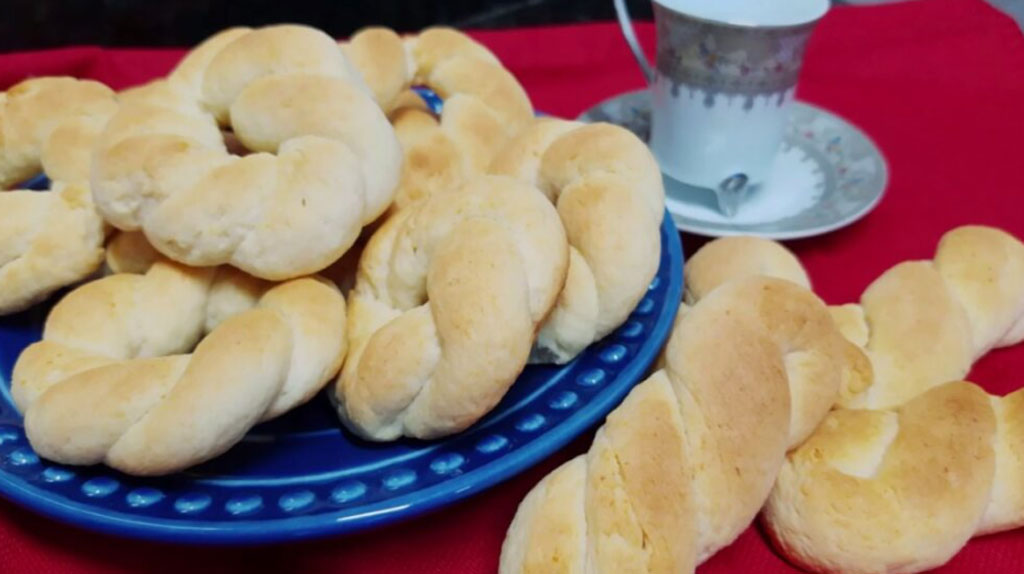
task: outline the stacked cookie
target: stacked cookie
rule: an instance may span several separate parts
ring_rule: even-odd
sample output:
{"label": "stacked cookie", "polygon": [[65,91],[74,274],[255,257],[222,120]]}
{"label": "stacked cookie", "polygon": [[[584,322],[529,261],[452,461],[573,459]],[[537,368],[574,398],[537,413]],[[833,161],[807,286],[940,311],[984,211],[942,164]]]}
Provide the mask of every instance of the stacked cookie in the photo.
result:
{"label": "stacked cookie", "polygon": [[35,193],[25,190],[0,192],[0,316],[22,310],[44,299],[60,287],[79,281],[96,271],[103,259],[103,245],[106,229],[103,221],[95,211],[88,182],[91,148],[100,131],[117,108],[115,93],[98,82],[59,77],[29,79],[0,94],[0,191],[45,171],[53,184],[49,193]]}

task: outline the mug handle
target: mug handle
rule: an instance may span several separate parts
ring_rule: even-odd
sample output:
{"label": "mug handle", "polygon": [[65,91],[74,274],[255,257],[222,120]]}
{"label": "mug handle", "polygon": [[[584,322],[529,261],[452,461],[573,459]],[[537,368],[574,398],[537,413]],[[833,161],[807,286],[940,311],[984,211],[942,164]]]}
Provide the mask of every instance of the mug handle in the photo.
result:
{"label": "mug handle", "polygon": [[653,83],[655,79],[655,73],[637,39],[632,23],[626,7],[625,0],[613,0],[613,2],[622,33],[633,55],[640,67],[648,84]]}

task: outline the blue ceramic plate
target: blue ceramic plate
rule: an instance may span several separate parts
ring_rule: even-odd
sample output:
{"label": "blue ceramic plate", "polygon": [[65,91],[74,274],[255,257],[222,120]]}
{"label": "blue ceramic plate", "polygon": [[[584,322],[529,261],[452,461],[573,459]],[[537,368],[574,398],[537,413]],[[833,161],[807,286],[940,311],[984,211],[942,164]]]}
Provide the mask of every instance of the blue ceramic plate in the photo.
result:
{"label": "blue ceramic plate", "polygon": [[102,466],[77,468],[52,464],[39,458],[27,444],[22,421],[10,398],[10,372],[23,347],[39,339],[49,305],[40,305],[24,313],[0,319],[0,495],[61,521],[118,535],[175,542],[206,544],[249,544],[348,533],[404,519],[455,502],[509,478],[545,458],[600,421],[644,375],[669,334],[681,296],[683,258],[679,238],[671,219],[667,215],[661,227],[662,253],[659,271],[647,294],[624,325],[565,366],[529,366],[498,407],[483,420],[461,434],[434,443],[408,440],[385,444],[364,443],[341,429],[325,395],[281,418],[255,428],[227,454],[184,473],[157,479],[141,479],[122,475]]}

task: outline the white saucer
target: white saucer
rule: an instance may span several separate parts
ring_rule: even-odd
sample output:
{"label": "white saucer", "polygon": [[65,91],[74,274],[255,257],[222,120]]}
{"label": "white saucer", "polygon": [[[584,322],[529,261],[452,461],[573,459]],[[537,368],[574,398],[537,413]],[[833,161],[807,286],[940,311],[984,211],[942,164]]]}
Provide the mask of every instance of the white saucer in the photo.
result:
{"label": "white saucer", "polygon": [[[867,135],[850,123],[823,109],[799,101],[794,103],[784,142],[775,161],[770,181],[746,197],[734,217],[728,218],[717,209],[716,199],[711,191],[692,187],[664,175],[667,207],[680,230],[711,236],[746,234],[778,239],[791,239],[823,234],[853,223],[871,211],[882,198],[888,179],[887,165],[880,151]],[[598,104],[582,114],[579,119],[588,122],[604,121],[624,126],[646,141],[650,125],[650,108],[648,91],[641,90],[622,94]]]}

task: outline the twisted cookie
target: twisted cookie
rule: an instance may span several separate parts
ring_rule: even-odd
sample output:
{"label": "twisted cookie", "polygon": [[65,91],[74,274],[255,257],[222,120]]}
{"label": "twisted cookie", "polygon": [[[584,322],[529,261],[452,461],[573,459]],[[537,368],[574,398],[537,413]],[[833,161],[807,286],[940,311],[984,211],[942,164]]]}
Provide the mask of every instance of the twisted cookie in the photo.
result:
{"label": "twisted cookie", "polygon": [[238,442],[249,428],[307,401],[337,372],[346,348],[344,300],[333,284],[305,277],[274,286],[227,268],[194,269],[161,259],[143,275],[117,274],[86,284],[68,294],[52,310],[46,322],[42,340],[26,348],[14,366],[11,389],[16,405],[25,417],[26,434],[34,450],[43,457],[66,464],[105,464],[131,475],[158,475],[176,472],[219,455]]}
{"label": "twisted cookie", "polygon": [[874,371],[874,384],[842,401],[844,407],[830,414],[808,441],[788,457],[765,509],[764,519],[778,547],[794,562],[814,572],[875,573],[908,573],[931,569],[949,560],[972,536],[1020,527],[1024,521],[1024,389],[1003,397],[991,396],[963,379],[976,359],[991,349],[1011,345],[1024,340],[1024,243],[997,229],[969,226],[952,230],[941,239],[934,260],[901,263],[883,274],[864,292],[859,305],[848,306],[847,320],[855,324]]}
{"label": "twisted cookie", "polygon": [[0,194],[0,315],[21,311],[44,299],[57,289],[85,278],[95,271],[103,261],[104,224],[95,211],[87,183],[58,183],[49,192],[13,191]]}
{"label": "twisted cookie", "polygon": [[[166,80],[135,91],[106,126],[97,150],[92,175],[93,191],[99,211],[111,224],[125,231],[142,230],[156,249],[170,258],[196,267],[228,263],[263,279],[280,280],[319,271],[338,259],[354,242],[363,226],[375,220],[391,202],[400,173],[401,151],[393,130],[337,44],[323,32],[302,26],[282,25],[253,30],[231,29],[211,38],[190,54]],[[239,157],[228,152],[219,128],[227,128],[251,154]]]}
{"label": "twisted cookie", "polygon": [[660,169],[646,145],[628,130],[609,124],[586,125],[555,119],[540,119],[502,150],[490,167],[491,173],[514,176],[539,188],[557,207],[571,245],[568,277],[555,308],[539,333],[534,361],[566,363],[591,343],[605,336],[623,322],[642,297],[656,273],[660,259],[660,223],[664,213],[664,193]]}
{"label": "twisted cookie", "polygon": [[537,327],[553,305],[564,280],[568,257],[565,233],[553,207],[536,189],[510,178],[491,176],[474,179],[459,189],[434,196],[392,216],[371,238],[361,257],[354,289],[350,295],[349,338],[352,346],[335,389],[342,421],[359,435],[376,440],[389,440],[403,435],[429,439],[463,430],[494,407],[525,366]]}
{"label": "twisted cookie", "polygon": [[52,180],[67,181],[88,181],[91,143],[117,107],[114,92],[99,82],[63,77],[41,77],[23,81],[0,94],[0,188],[6,188],[43,172]]}
{"label": "twisted cookie", "polygon": [[[103,84],[64,77],[46,77],[27,80],[0,94],[0,315],[20,311],[45,298],[59,288],[83,279],[95,271],[102,261],[102,247],[105,231],[102,219],[95,211],[88,184],[91,148],[101,128],[116,108],[114,93]],[[38,174],[41,170],[53,181],[50,192],[15,191],[3,192],[4,188]]]}
{"label": "twisted cookie", "polygon": [[[528,127],[533,117],[533,109],[527,94],[515,78],[487,48],[458,31],[447,28],[430,28],[404,40],[391,30],[384,28],[368,28],[354,35],[344,49],[369,85],[381,107],[389,113],[405,154],[403,172],[395,200],[399,209],[414,201],[454,187],[485,172],[492,159],[509,139]],[[440,117],[435,117],[419,98],[407,90],[413,85],[429,87],[445,102]]]}
{"label": "twisted cookie", "polygon": [[843,388],[857,381],[863,357],[837,330],[825,306],[808,290],[782,279],[755,277],[727,283],[708,293],[692,307],[684,306],[661,358],[662,367],[633,390],[599,430],[589,451],[546,476],[524,499],[508,532],[501,555],[501,573],[603,572],[693,572],[696,565],[730,542],[747,527],[767,497],[787,450],[800,444],[829,409]]}
{"label": "twisted cookie", "polygon": [[754,276],[764,276],[785,279],[811,290],[810,279],[799,260],[789,251],[774,241],[750,236],[735,236],[714,240],[704,245],[688,259],[684,268],[684,302],[694,304],[716,288],[731,280]]}

